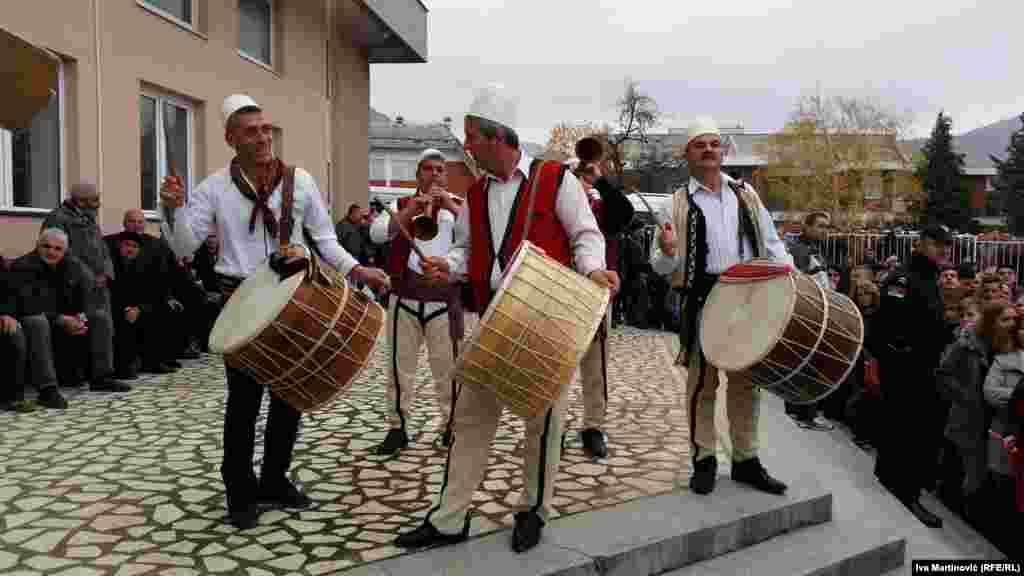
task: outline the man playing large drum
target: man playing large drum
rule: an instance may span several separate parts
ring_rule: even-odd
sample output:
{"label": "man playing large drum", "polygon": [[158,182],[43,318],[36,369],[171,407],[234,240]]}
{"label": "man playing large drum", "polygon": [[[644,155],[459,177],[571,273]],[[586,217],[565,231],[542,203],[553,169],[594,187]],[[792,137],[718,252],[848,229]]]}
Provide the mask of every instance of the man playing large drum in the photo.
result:
{"label": "man playing large drum", "polygon": [[[699,118],[688,127],[685,151],[690,178],[659,210],[659,221],[668,224],[662,228],[651,264],[658,274],[671,275],[672,287],[684,293],[684,311],[680,333],[680,360],[688,367],[687,388],[692,454],[694,468],[689,487],[698,494],[709,494],[714,488],[717,475],[715,412],[716,391],[719,383],[718,369],[707,362],[697,338],[700,312],[719,275],[731,266],[752,258],[769,258],[792,265],[792,259],[777,234],[770,215],[753,188],[720,172],[723,153],[720,130],[711,118]],[[766,472],[757,455],[760,391],[739,373],[728,373],[727,410],[733,447],[732,479],[774,494],[782,494],[787,487]]]}
{"label": "man playing large drum", "polygon": [[[516,131],[516,104],[500,86],[491,86],[479,92],[464,120],[465,146],[488,176],[475,183],[457,220],[455,248],[444,258],[427,258],[423,271],[442,282],[467,274],[476,296],[478,310],[485,311],[499,286],[502,275],[523,239],[527,221],[532,223],[524,236],[564,266],[571,266],[599,284],[616,290],[618,275],[605,269],[605,244],[579,181],[558,163],[546,163],[531,159],[520,146]],[[420,527],[397,538],[396,545],[409,548],[455,543],[467,538],[472,497],[483,478],[503,407],[493,391],[474,385],[463,385],[455,402],[455,430],[439,499]],[[548,516],[561,449],[562,416],[565,411],[567,385],[557,400],[540,416],[526,421],[525,478],[522,505],[526,508],[516,514],[512,548],[519,553],[538,544],[543,523]],[[532,210],[528,207],[531,188],[536,188]]]}
{"label": "man playing large drum", "polygon": [[448,286],[430,285],[423,276],[419,256],[404,235],[399,234],[400,228],[414,229],[412,222],[417,218],[433,220],[433,238],[413,238],[419,249],[426,256],[444,256],[450,251],[454,237],[455,215],[458,209],[451,196],[445,189],[447,182],[446,162],[441,152],[435,149],[428,149],[421,154],[417,167],[417,190],[415,195],[399,199],[390,207],[395,219],[386,211],[376,218],[370,230],[371,240],[378,245],[391,241],[387,269],[394,283],[389,297],[388,338],[391,354],[388,365],[391,385],[387,388],[388,414],[391,427],[382,444],[377,447],[377,454],[390,455],[408,446],[407,430],[409,413],[413,403],[419,350],[425,341],[438,400],[445,423],[440,443],[447,448],[451,435],[450,416],[455,383],[449,376],[457,352],[455,348],[463,332],[463,314],[459,291]]}
{"label": "man playing large drum", "polygon": [[[272,152],[272,125],[265,120],[261,109],[248,95],[233,95],[226,98],[222,106],[226,143],[237,152],[230,164],[203,180],[191,193],[186,207],[183,180],[171,175],[160,185],[163,215],[162,231],[179,257],[191,256],[213,231],[222,243],[215,268],[224,291],[232,291],[276,251],[282,220],[282,182],[288,169]],[[225,410],[222,472],[230,522],[241,529],[256,526],[261,504],[290,508],[305,508],[312,504],[287,478],[301,414],[272,392],[264,443],[265,448],[259,481],[253,471],[255,427],[265,387],[237,369],[226,367],[228,394]],[[306,231],[326,261],[353,280],[379,289],[389,285],[388,277],[382,270],[363,267],[338,244],[332,223],[315,182],[307,171],[295,169],[290,256],[310,248],[304,239]]]}

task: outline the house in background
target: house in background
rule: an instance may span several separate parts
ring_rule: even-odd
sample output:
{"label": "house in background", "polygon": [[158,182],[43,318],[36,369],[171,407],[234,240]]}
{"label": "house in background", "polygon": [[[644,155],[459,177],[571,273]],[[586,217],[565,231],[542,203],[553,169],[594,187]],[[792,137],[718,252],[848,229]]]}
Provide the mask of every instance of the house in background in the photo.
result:
{"label": "house in background", "polygon": [[433,148],[442,152],[449,162],[449,186],[453,193],[463,195],[469,187],[459,179],[460,165],[464,171],[462,160],[462,143],[451,133],[451,119],[447,118],[437,124],[409,124],[401,115],[392,120],[385,115],[374,111],[372,120],[369,126],[369,197],[387,203],[399,197],[414,194],[416,187],[416,170],[419,157],[423,150]]}
{"label": "house in background", "polygon": [[427,9],[417,0],[397,2],[377,0],[231,0],[97,0],[93,1],[35,0],[4,12],[2,28],[58,55],[61,61],[54,97],[27,130],[0,131],[0,253],[13,258],[33,247],[44,215],[62,202],[73,183],[85,179],[97,182],[104,200],[98,218],[105,233],[119,230],[125,209],[142,208],[156,225],[159,181],[168,173],[169,158],[190,190],[206,175],[226,166],[232,154],[225,142],[221,114],[222,100],[231,93],[246,92],[262,105],[275,126],[275,149],[286,162],[303,167],[313,175],[331,207],[366,201],[368,137],[371,64],[426,62],[427,54]]}

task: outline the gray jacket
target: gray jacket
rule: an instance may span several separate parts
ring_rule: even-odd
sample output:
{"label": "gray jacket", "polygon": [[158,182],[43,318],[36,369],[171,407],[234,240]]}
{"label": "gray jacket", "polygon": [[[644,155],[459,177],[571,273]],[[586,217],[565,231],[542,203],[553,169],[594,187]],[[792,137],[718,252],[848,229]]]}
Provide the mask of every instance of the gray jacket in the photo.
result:
{"label": "gray jacket", "polygon": [[[990,430],[1004,437],[1014,435],[1020,440],[1022,431],[1013,426],[1009,411],[1010,400],[1016,388],[1022,385],[1024,378],[1024,352],[1015,351],[996,357],[984,382],[983,391],[985,400],[994,411]],[[988,460],[990,469],[1004,475],[1010,475],[1007,451],[998,440],[989,436]]]}
{"label": "gray jacket", "polygon": [[987,438],[987,430],[985,424],[986,403],[982,393],[982,386],[989,369],[989,349],[977,336],[973,330],[963,330],[955,342],[948,347],[943,356],[937,371],[939,391],[951,404],[944,435],[962,449],[972,449]]}
{"label": "gray jacket", "polygon": [[84,263],[94,275],[104,274],[111,278],[114,278],[114,267],[112,258],[99,226],[93,217],[75,207],[70,201],[66,201],[51,212],[43,222],[42,229],[55,228],[63,230],[68,236],[69,241],[68,252]]}

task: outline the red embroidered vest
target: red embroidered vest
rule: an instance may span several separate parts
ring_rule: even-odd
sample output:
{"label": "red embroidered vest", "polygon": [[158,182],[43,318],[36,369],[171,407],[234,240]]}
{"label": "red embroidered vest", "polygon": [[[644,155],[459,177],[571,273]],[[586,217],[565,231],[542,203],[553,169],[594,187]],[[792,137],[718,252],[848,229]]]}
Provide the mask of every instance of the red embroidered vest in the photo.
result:
{"label": "red embroidered vest", "polygon": [[[411,244],[400,232],[391,242],[388,255],[387,272],[391,278],[400,277],[408,266],[408,260],[412,250]],[[398,199],[396,214],[407,207],[414,196],[402,197]],[[434,223],[437,225],[440,208],[434,210],[433,217]]]}
{"label": "red embroidered vest", "polygon": [[[498,265],[503,272],[509,265],[522,241],[528,208],[531,179],[525,178],[519,188],[513,208],[513,214],[504,233],[502,245],[496,248],[493,244],[489,214],[487,179],[483,178],[476,182],[468,194],[471,250],[468,271],[469,279],[473,288],[476,308],[483,315],[493,295],[491,287],[492,266]],[[531,225],[527,239],[541,248],[552,258],[568,267],[572,267],[572,254],[568,234],[557,217],[555,208],[560,184],[561,165],[556,162],[534,162],[531,166],[531,173],[540,179],[537,186]]]}

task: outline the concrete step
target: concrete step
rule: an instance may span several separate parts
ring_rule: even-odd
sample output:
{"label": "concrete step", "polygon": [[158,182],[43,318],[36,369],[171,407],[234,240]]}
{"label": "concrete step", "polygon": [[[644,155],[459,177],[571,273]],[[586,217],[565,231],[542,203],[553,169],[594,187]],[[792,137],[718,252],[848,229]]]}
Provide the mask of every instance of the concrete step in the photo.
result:
{"label": "concrete step", "polygon": [[782,497],[754,491],[721,477],[713,496],[697,496],[686,490],[628,502],[612,508],[586,512],[553,520],[546,526],[541,543],[526,554],[516,554],[510,550],[511,530],[505,530],[473,539],[463,544],[399,556],[355,568],[345,573],[351,576],[429,576],[433,575],[542,576],[643,576],[658,574],[735,551],[811,525],[826,523],[832,519],[832,497],[812,477],[804,476]]}
{"label": "concrete step", "polygon": [[905,565],[906,538],[887,536],[878,531],[864,530],[862,526],[834,521],[801,529],[743,549],[677,570],[669,572],[664,576],[708,576],[743,575],[774,576],[879,576],[896,573]]}

